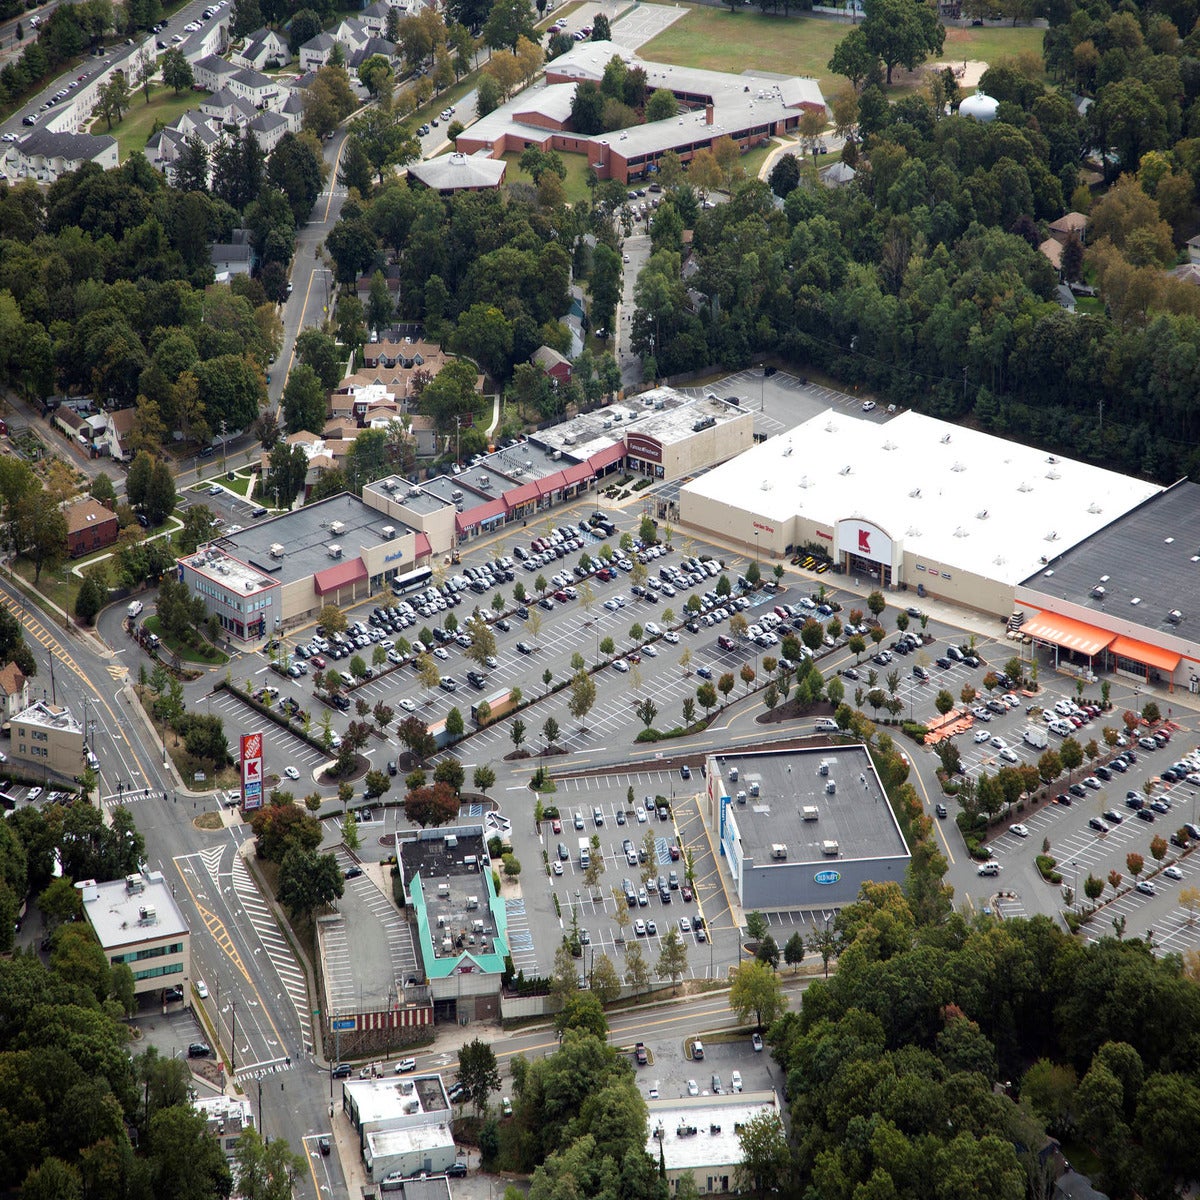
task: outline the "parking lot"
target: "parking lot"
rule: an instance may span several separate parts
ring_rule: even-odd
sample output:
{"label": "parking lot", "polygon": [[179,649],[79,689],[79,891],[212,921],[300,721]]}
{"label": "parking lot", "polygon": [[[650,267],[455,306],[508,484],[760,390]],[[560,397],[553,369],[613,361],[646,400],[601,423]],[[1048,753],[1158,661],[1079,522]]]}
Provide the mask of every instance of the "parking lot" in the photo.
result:
{"label": "parking lot", "polygon": [[740,1078],[742,1091],[749,1092],[773,1089],[782,1093],[785,1080],[782,1070],[767,1051],[754,1051],[749,1035],[738,1035],[730,1039],[703,1040],[703,1059],[698,1061],[687,1057],[689,1047],[675,1039],[647,1037],[645,1041],[650,1060],[645,1066],[635,1067],[638,1086],[644,1098],[650,1099],[653,1088],[661,1100],[682,1098],[691,1094],[708,1095],[713,1093],[714,1075],[720,1083],[722,1095],[735,1090],[735,1071]]}

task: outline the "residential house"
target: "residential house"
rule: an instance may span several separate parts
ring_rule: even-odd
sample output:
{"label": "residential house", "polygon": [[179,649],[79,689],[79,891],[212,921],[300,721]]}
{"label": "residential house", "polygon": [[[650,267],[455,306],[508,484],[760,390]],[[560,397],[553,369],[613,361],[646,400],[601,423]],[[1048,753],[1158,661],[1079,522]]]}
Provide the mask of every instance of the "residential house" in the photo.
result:
{"label": "residential house", "polygon": [[550,347],[543,345],[531,356],[531,362],[542,370],[543,374],[548,376],[555,387],[563,386],[570,381],[573,369],[570,361],[557,351]]}
{"label": "residential house", "polygon": [[88,442],[88,433],[85,419],[69,407],[61,406],[54,411],[52,423],[57,428],[71,441],[80,446],[86,446]]}
{"label": "residential house", "polygon": [[821,178],[826,186],[832,188],[840,188],[846,186],[856,178],[857,170],[843,162],[838,162],[821,172]]}
{"label": "residential house", "polygon": [[330,33],[323,31],[299,47],[299,58],[300,67],[303,72],[314,71],[327,64],[337,41]]}
{"label": "residential house", "polygon": [[257,109],[273,107],[276,102],[282,103],[283,90],[276,80],[257,71],[247,68],[241,68],[226,80],[226,85],[236,94],[245,98]]}
{"label": "residential house", "polygon": [[247,38],[242,48],[234,52],[231,57],[234,62],[257,71],[262,71],[278,66],[284,66],[292,62],[288,39],[275,30],[264,27],[256,31]]}
{"label": "residential house", "polygon": [[1039,245],[1039,252],[1049,261],[1056,271],[1061,274],[1062,264],[1063,242],[1052,237],[1047,239]]}
{"label": "residential house", "polygon": [[9,662],[0,671],[0,704],[5,722],[29,706],[29,681],[15,662]]}
{"label": "residential house", "polygon": [[247,127],[254,134],[263,152],[268,155],[278,144],[286,133],[293,132],[291,119],[278,112],[267,109],[257,114]]}
{"label": "residential house", "polygon": [[[342,468],[348,453],[353,443],[353,439],[329,439],[304,430],[286,436],[285,444],[289,446],[299,446],[306,455],[308,466],[304,484],[304,496],[308,496],[315,484],[329,471]],[[264,449],[261,456],[261,467],[264,479],[270,470],[270,453]],[[355,429],[355,435],[362,431]]]}
{"label": "residential house", "polygon": [[381,56],[391,64],[395,64],[400,57],[396,44],[382,37],[376,36],[371,36],[362,44],[356,47],[347,54],[347,67],[356,78],[359,67],[368,59],[376,55]]}
{"label": "residential house", "polygon": [[94,163],[106,171],[118,167],[117,141],[107,134],[95,135],[58,132],[42,127],[34,130],[16,144],[17,160],[15,167],[10,173],[14,178],[31,178],[49,183],[76,171],[87,163]]}
{"label": "residential house", "polygon": [[[376,0],[359,14],[359,18],[364,26],[376,35],[386,35],[389,15],[393,7],[387,0]],[[402,17],[408,14],[400,7],[399,12]]]}
{"label": "residential house", "polygon": [[211,92],[217,91],[235,74],[242,69],[216,54],[210,54],[198,59],[192,63],[194,87]]}
{"label": "residential house", "polygon": [[75,558],[112,545],[118,538],[119,524],[115,513],[95,499],[87,498],[66,506],[63,510],[67,525],[67,544],[70,557]]}
{"label": "residential house", "polygon": [[1088,223],[1086,215],[1076,212],[1069,212],[1048,225],[1049,236],[1063,245],[1072,233],[1082,242],[1085,238]]}
{"label": "residential house", "polygon": [[231,129],[243,127],[258,114],[253,104],[226,84],[201,103],[200,112],[220,125]]}
{"label": "residential house", "polygon": [[226,282],[235,275],[250,275],[253,269],[254,259],[249,230],[243,228],[231,230],[231,243],[213,243],[210,247],[210,255],[218,282]]}
{"label": "residential house", "polygon": [[131,408],[110,412],[107,429],[106,448],[109,455],[117,461],[128,461],[134,456],[129,444],[129,437],[133,428],[136,410]]}

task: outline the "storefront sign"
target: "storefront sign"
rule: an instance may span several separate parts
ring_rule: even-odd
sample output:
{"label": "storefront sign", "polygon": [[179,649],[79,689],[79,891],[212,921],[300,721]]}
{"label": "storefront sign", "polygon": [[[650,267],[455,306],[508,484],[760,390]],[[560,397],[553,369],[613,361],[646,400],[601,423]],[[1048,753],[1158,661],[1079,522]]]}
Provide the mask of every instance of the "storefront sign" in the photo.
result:
{"label": "storefront sign", "polygon": [[644,435],[631,433],[626,438],[627,455],[643,460],[656,463],[662,463],[662,448],[660,442]]}
{"label": "storefront sign", "polygon": [[840,872],[833,870],[823,870],[818,872],[814,876],[814,882],[819,885],[831,885],[840,882]]}
{"label": "storefront sign", "polygon": [[262,808],[263,798],[262,792],[263,774],[263,738],[261,733],[254,733],[240,737],[241,766],[242,806],[246,811]]}

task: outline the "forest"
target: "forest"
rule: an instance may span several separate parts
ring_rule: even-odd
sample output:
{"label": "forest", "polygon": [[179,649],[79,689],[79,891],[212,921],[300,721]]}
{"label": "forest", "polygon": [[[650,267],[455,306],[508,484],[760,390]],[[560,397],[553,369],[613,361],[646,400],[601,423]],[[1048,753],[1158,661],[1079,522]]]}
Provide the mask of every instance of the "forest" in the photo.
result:
{"label": "forest", "polygon": [[782,1016],[769,1032],[773,1054],[788,1072],[797,1193],[815,1200],[870,1197],[1006,1200],[1049,1196],[1056,1171],[1047,1139],[1060,1139],[1064,1154],[1113,1197],[1169,1198],[1200,1171],[1200,1149],[1193,1134],[1200,1116],[1200,994],[1195,957],[1155,956],[1145,941],[1108,938],[1084,946],[1043,917],[1005,922],[951,915],[933,925],[918,922],[899,886],[869,884],[835,922],[840,945],[837,973],[808,987],[801,1011]]}

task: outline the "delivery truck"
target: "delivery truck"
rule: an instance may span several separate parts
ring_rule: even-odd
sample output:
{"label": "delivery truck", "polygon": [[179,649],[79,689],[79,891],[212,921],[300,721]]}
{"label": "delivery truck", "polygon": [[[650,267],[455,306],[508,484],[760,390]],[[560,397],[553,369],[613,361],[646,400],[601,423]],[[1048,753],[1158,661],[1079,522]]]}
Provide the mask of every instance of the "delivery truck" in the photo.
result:
{"label": "delivery truck", "polygon": [[1041,726],[1029,726],[1024,731],[1022,736],[1025,743],[1034,748],[1041,750],[1046,748],[1048,744],[1048,735],[1046,729]]}

